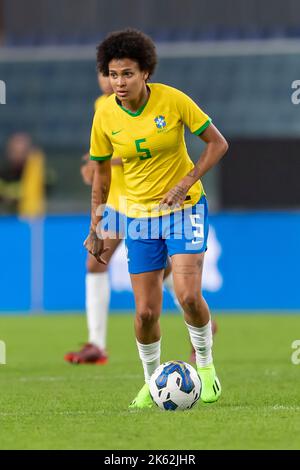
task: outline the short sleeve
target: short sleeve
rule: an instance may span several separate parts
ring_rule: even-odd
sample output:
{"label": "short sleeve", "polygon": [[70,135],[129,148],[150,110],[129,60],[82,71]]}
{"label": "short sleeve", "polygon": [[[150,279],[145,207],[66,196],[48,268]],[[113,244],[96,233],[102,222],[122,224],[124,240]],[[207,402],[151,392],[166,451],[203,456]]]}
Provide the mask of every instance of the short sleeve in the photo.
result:
{"label": "short sleeve", "polygon": [[100,161],[107,160],[111,158],[113,153],[113,148],[111,143],[107,136],[103,130],[101,123],[101,114],[99,109],[94,116],[91,133],[90,146],[90,159],[93,160]]}
{"label": "short sleeve", "polygon": [[210,124],[212,120],[191,98],[182,92],[178,91],[177,101],[178,103],[178,109],[182,119],[183,123],[189,128],[192,133],[196,135],[200,135]]}

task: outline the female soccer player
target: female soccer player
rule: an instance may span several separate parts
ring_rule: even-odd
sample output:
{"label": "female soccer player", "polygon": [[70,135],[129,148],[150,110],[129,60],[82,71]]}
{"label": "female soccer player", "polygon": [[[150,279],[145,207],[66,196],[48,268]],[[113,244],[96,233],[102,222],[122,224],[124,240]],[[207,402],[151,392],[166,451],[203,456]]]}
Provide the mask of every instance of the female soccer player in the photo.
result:
{"label": "female soccer player", "polygon": [[[100,262],[104,262],[104,245],[100,232],[104,209],[109,193],[111,173],[110,160],[113,153],[122,156],[127,200],[127,227],[126,240],[129,270],[136,303],[135,331],[138,350],[144,369],[145,383],[131,404],[130,408],[146,408],[152,406],[148,383],[151,375],[160,363],[160,347],[161,337],[159,319],[162,303],[163,274],[168,254],[171,258],[175,291],[183,310],[191,341],[196,351],[197,370],[202,382],[201,399],[207,403],[216,401],[221,393],[221,387],[214,368],[212,356],[212,335],[209,309],[201,293],[202,272],[208,229],[206,198],[200,178],[222,158],[229,145],[206,114],[186,95],[177,89],[161,84],[149,84],[148,81],[155,68],[157,60],[155,47],[151,39],[141,32],[130,29],[110,34],[99,46],[97,52],[98,69],[109,78],[115,94],[108,98],[101,112],[95,112],[91,135],[90,158],[98,162],[94,176],[92,188],[92,207],[90,232],[85,242],[86,249]],[[205,142],[206,146],[195,166],[188,155],[184,139],[184,125]]]}
{"label": "female soccer player", "polygon": [[[89,252],[87,258],[86,289],[86,309],[88,333],[88,342],[84,344],[79,351],[68,352],[64,357],[65,360],[73,364],[92,364],[103,365],[108,362],[108,355],[106,347],[107,343],[107,324],[110,295],[110,284],[108,272],[108,266],[113,255],[124,237],[122,230],[122,226],[125,216],[120,209],[120,197],[125,197],[125,187],[123,171],[122,159],[114,154],[111,161],[112,169],[112,176],[109,197],[106,204],[106,211],[110,213],[111,218],[117,222],[114,227],[110,224],[110,233],[106,232],[104,244],[106,249],[104,257],[106,264],[100,263]],[[101,111],[102,106],[106,100],[113,92],[109,77],[106,77],[99,71],[98,78],[99,87],[103,93],[95,102],[95,110]],[[89,159],[89,153],[83,157],[84,163],[81,168],[81,173],[84,183],[88,185],[92,185],[94,172],[98,163]],[[164,273],[164,282],[171,295],[174,297],[174,290],[170,264],[169,263]]]}

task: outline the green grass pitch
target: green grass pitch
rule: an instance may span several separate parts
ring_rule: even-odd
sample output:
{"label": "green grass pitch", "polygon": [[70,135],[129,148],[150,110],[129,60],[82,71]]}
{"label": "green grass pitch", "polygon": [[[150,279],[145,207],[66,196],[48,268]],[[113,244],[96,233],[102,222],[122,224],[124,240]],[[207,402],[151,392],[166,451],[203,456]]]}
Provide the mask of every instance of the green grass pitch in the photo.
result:
{"label": "green grass pitch", "polygon": [[[132,315],[111,315],[109,321],[109,364],[104,366],[75,366],[64,363],[63,356],[66,351],[77,348],[86,338],[85,316],[81,315],[0,316],[0,340],[5,341],[7,349],[7,365],[0,365],[0,449],[7,449],[176,449],[300,449],[300,365],[293,365],[291,361],[293,340],[300,339],[300,315],[266,314],[227,314],[215,314],[220,329],[215,338],[214,355],[215,363],[223,388],[222,397],[216,404],[206,405],[199,402],[194,409],[184,412],[162,412],[156,408],[143,411],[128,411],[127,406],[143,383],[142,369],[138,358],[134,339]],[[162,361],[174,359],[188,360],[189,352],[187,333],[180,315],[171,314],[162,316]]]}

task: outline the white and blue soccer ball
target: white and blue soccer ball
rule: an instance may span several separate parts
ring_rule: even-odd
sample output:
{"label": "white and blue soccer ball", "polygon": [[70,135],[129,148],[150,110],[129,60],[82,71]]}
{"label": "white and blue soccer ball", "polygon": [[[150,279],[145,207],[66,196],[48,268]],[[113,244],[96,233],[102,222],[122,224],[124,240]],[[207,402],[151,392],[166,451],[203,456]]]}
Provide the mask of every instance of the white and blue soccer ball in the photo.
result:
{"label": "white and blue soccer ball", "polygon": [[184,410],[192,408],[200,397],[201,389],[201,381],[195,369],[190,365],[182,361],[170,361],[160,365],[154,372],[150,379],[149,387],[150,389],[150,393],[155,404],[163,410]]}

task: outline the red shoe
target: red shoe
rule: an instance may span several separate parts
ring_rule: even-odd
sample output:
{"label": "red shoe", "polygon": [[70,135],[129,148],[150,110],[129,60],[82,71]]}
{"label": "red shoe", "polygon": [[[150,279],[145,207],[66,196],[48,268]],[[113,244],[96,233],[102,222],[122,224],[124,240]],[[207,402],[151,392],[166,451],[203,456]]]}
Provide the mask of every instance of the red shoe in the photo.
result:
{"label": "red shoe", "polygon": [[90,343],[85,343],[80,351],[67,353],[64,357],[64,360],[73,364],[96,364],[103,365],[108,362],[108,357],[105,351]]}
{"label": "red shoe", "polygon": [[[194,349],[192,346],[192,350],[190,355],[189,362],[194,363],[196,363],[196,354]],[[217,324],[215,320],[212,320],[211,324],[212,326],[212,335],[214,336],[218,330],[218,328]]]}

